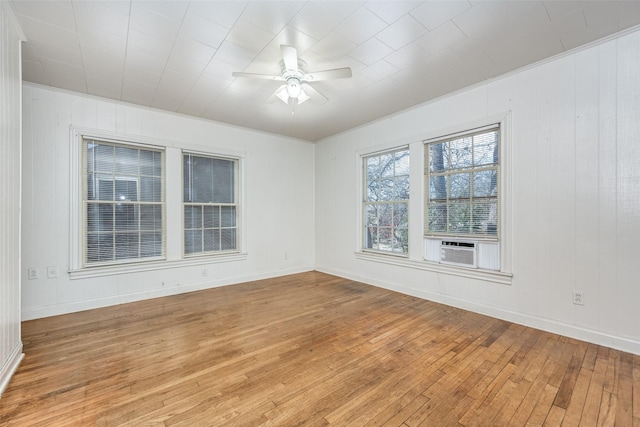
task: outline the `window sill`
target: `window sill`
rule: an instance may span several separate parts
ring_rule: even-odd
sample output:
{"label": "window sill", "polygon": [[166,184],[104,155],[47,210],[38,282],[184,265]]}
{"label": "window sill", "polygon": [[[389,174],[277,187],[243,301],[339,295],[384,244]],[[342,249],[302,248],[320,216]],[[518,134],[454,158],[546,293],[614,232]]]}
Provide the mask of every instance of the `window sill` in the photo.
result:
{"label": "window sill", "polygon": [[168,269],[227,262],[241,261],[247,259],[247,253],[231,253],[211,256],[200,256],[177,260],[165,261],[167,260],[103,266],[89,267],[69,271],[70,279],[81,279],[106,276]]}
{"label": "window sill", "polygon": [[452,266],[426,261],[419,261],[391,255],[366,252],[355,252],[356,259],[382,263],[411,268],[456,276],[487,281],[511,286],[513,274],[505,272]]}

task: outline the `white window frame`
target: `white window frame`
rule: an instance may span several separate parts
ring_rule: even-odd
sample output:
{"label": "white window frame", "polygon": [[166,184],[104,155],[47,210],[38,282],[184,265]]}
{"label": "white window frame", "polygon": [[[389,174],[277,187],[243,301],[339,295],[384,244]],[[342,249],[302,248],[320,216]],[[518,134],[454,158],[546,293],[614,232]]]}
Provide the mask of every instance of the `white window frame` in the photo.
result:
{"label": "white window frame", "polygon": [[[80,134],[77,136],[80,153],[79,158],[80,167],[78,168],[79,194],[74,198],[79,199],[79,204],[80,214],[77,222],[72,226],[72,230],[79,228],[79,246],[75,249],[79,251],[80,263],[75,265],[82,269],[89,269],[98,267],[119,266],[135,263],[147,263],[166,259],[166,204],[165,187],[166,175],[165,152],[164,147],[156,145],[145,144],[138,142],[134,142],[121,138],[117,138],[84,134]],[[87,216],[86,207],[89,202],[84,199],[86,191],[85,187],[87,179],[86,159],[83,153],[85,152],[84,147],[87,142],[93,140],[99,142],[103,142],[110,145],[130,148],[143,149],[162,153],[162,168],[161,187],[162,198],[161,202],[154,203],[162,206],[162,255],[158,256],[135,258],[131,258],[116,260],[93,262],[87,261],[87,241],[88,237],[87,224]],[[114,176],[114,181],[122,180],[133,181],[139,186],[138,178],[122,176],[122,177]],[[143,202],[135,203],[140,206]]]}
{"label": "white window frame", "polygon": [[[72,280],[115,275],[239,261],[247,260],[248,255],[245,251],[246,246],[246,235],[244,231],[245,217],[244,209],[246,192],[245,188],[244,169],[247,156],[245,152],[218,147],[209,143],[191,142],[181,142],[143,136],[76,126],[70,126],[70,163],[69,186],[70,190],[69,241],[70,264],[68,270],[69,276]],[[165,156],[164,162],[165,220],[165,258],[157,260],[143,260],[139,262],[87,267],[83,267],[83,236],[82,227],[83,221],[82,198],[82,144],[84,138],[119,142],[124,141],[129,144],[164,148]],[[182,150],[214,157],[231,157],[238,160],[238,197],[239,211],[237,215],[238,227],[238,252],[184,258],[182,251]]]}
{"label": "white window frame", "polygon": [[[463,122],[447,127],[425,132],[406,139],[378,146],[366,151],[357,151],[354,164],[355,178],[359,188],[363,188],[362,177],[362,156],[379,151],[388,150],[408,144],[411,151],[411,178],[410,229],[419,231],[410,233],[409,242],[409,258],[362,251],[362,230],[364,226],[362,214],[362,196],[354,197],[354,221],[356,225],[354,258],[363,261],[381,263],[413,269],[485,281],[499,284],[512,285],[512,217],[511,213],[512,175],[511,146],[512,142],[511,111],[500,114],[492,115],[480,120]],[[500,262],[499,270],[474,269],[432,262],[425,260],[424,215],[424,167],[424,141],[458,133],[467,129],[473,129],[491,125],[496,123],[500,124],[500,142],[501,166],[500,183],[501,187],[500,224],[501,233],[499,258]]]}
{"label": "white window frame", "polygon": [[[452,272],[460,275],[473,276],[473,269],[452,265],[443,265],[426,259],[427,255],[426,248],[429,243],[428,239],[437,239],[459,241],[471,241],[478,242],[480,248],[498,252],[496,256],[498,264],[495,269],[490,268],[486,269],[480,268],[475,269],[480,274],[494,276],[498,282],[510,284],[511,272],[511,165],[511,113],[509,112],[503,115],[491,117],[481,121],[464,124],[437,132],[424,138],[424,156],[426,160],[426,151],[428,143],[473,133],[479,130],[499,126],[498,150],[499,154],[498,215],[498,232],[496,236],[468,235],[458,236],[450,234],[435,233],[427,236],[426,229],[426,219],[424,226],[424,261],[439,271]],[[428,193],[428,186],[427,179],[429,166],[425,161],[423,211],[425,219]]]}
{"label": "white window frame", "polygon": [[[234,162],[234,203],[208,203],[184,202],[184,182],[182,181],[181,208],[182,258],[208,257],[217,257],[240,252],[241,242],[241,224],[241,212],[242,212],[240,200],[241,185],[240,172],[241,158],[237,157],[218,155],[190,150],[182,150],[181,159],[186,155],[191,155],[205,158],[226,160]],[[233,206],[236,210],[236,226],[234,227],[236,231],[236,248],[228,250],[210,251],[205,251],[193,253],[186,253],[185,246],[185,227],[184,208],[188,205],[211,206]],[[182,180],[184,180],[184,162],[181,162],[182,166],[181,173]]]}

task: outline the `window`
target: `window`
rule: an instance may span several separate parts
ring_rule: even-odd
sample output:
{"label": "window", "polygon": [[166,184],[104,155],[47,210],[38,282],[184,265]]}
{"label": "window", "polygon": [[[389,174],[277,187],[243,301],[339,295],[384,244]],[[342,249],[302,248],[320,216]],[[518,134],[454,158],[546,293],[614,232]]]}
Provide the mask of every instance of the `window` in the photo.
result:
{"label": "window", "polygon": [[84,265],[88,266],[164,257],[164,197],[163,152],[157,149],[91,139],[83,139],[83,167]]}
{"label": "window", "polygon": [[399,254],[408,254],[408,248],[409,171],[410,173],[409,152],[407,148],[398,150],[364,157],[364,180],[365,184],[363,206],[364,221],[363,248],[366,249]]}
{"label": "window", "polygon": [[425,236],[436,236],[480,237],[497,239],[500,234],[499,207],[499,174],[500,170],[499,151],[499,141],[500,129],[498,125],[493,126],[427,142],[425,146],[426,181]]}
{"label": "window", "polygon": [[183,192],[184,226],[184,254],[188,255],[238,251],[238,221],[237,184],[238,160],[183,153]]}

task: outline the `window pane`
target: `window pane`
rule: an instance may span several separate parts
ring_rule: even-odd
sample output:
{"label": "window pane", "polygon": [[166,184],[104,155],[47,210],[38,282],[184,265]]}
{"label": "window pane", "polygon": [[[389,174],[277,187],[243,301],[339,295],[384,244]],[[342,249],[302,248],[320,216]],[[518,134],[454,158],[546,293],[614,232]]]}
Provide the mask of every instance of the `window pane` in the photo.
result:
{"label": "window pane", "polygon": [[220,227],[220,212],[219,214],[220,206],[204,206],[204,212],[203,216],[204,228],[209,228]]}
{"label": "window pane", "polygon": [[368,226],[370,227],[366,227],[365,234],[365,248],[372,249],[378,249],[378,231],[377,233],[378,228],[374,226]]}
{"label": "window pane", "polygon": [[153,257],[162,255],[162,234],[159,232],[144,232],[140,234],[140,257]]}
{"label": "window pane", "polygon": [[447,194],[446,177],[441,175],[431,175],[429,181],[429,196],[431,200],[441,200],[443,201],[447,199]]}
{"label": "window pane", "polygon": [[115,183],[112,176],[108,175],[97,175],[98,183],[97,190],[98,196],[98,200],[106,200],[110,201],[114,200],[114,185]]}
{"label": "window pane", "polygon": [[185,253],[189,254],[190,253],[195,253],[202,252],[202,230],[185,230]]}
{"label": "window pane", "polygon": [[138,206],[133,204],[123,203],[119,203],[115,205],[115,230],[119,231],[128,230],[138,230]]}
{"label": "window pane", "polygon": [[140,177],[140,200],[147,202],[162,202],[162,181],[160,177]]}
{"label": "window pane", "polygon": [[449,168],[448,153],[448,145],[446,142],[429,144],[429,163],[430,171],[434,172],[443,171]]}
{"label": "window pane", "polygon": [[135,233],[115,233],[115,259],[126,259],[139,258],[139,236],[137,232]]}
{"label": "window pane", "polygon": [[394,178],[384,178],[379,181],[378,193],[376,201],[390,201],[394,200]]}
{"label": "window pane", "polygon": [[393,245],[393,252],[400,253],[404,253],[408,252],[408,230],[405,228],[399,228],[395,229]]}
{"label": "window pane", "polygon": [[204,239],[203,242],[203,251],[210,251],[219,250],[220,245],[219,240],[219,230],[209,229],[205,229],[203,232]]}
{"label": "window pane", "polygon": [[378,210],[379,215],[378,220],[380,226],[392,226],[392,218],[393,210],[392,205],[386,204],[382,204],[384,205],[379,205]]}
{"label": "window pane", "polygon": [[213,173],[213,197],[212,201],[215,203],[234,203],[234,162],[228,160],[218,159],[212,159]]}
{"label": "window pane", "polygon": [[236,248],[236,229],[222,229],[220,233],[221,233],[221,250],[232,250]]}
{"label": "window pane", "polygon": [[236,212],[235,207],[231,206],[223,206],[220,208],[221,216],[221,227],[236,227]]}
{"label": "window pane", "polygon": [[451,157],[450,162],[450,166],[452,169],[463,168],[467,168],[473,166],[472,158],[472,154],[471,147],[472,137],[465,137],[463,138],[457,139],[450,142],[450,155]]}
{"label": "window pane", "polygon": [[409,175],[410,171],[409,152],[408,150],[404,150],[395,153],[395,176],[404,175]]}
{"label": "window pane", "polygon": [[497,201],[489,201],[482,203],[473,203],[473,230],[475,234],[497,235]]}
{"label": "window pane", "polygon": [[365,206],[365,224],[368,225],[377,225],[378,223],[378,205],[377,205],[370,204]]}
{"label": "window pane", "polygon": [[447,228],[448,208],[446,203],[429,203],[428,208],[428,227],[430,231],[437,232],[447,232]]}
{"label": "window pane", "polygon": [[138,176],[138,154],[139,150],[131,148],[119,147],[115,147],[115,170],[118,175]]}
{"label": "window pane", "polygon": [[463,198],[468,199],[470,194],[470,173],[463,173],[461,174],[453,174],[449,176],[450,184],[450,199],[458,199]]}
{"label": "window pane", "polygon": [[111,145],[100,144],[93,147],[94,155],[93,159],[94,163],[94,166],[92,170],[100,172],[114,173],[114,153],[115,147]]}
{"label": "window pane", "polygon": [[485,171],[474,172],[473,176],[474,182],[474,197],[489,197],[497,195],[497,172],[494,170],[487,170]]}
{"label": "window pane", "polygon": [[191,195],[193,202],[205,203],[209,203],[213,202],[213,166],[212,159],[192,156],[192,160]]}
{"label": "window pane", "polygon": [[405,203],[393,204],[393,226],[403,228],[408,228],[408,205]]}
{"label": "window pane", "polygon": [[465,234],[470,232],[470,221],[471,217],[470,206],[468,203],[453,203],[448,206],[448,212],[449,216],[448,221],[448,233]]}
{"label": "window pane", "polygon": [[378,227],[378,249],[380,250],[392,252],[393,250],[393,235],[391,227]]}
{"label": "window pane", "polygon": [[374,156],[366,159],[366,177],[368,185],[375,185],[378,179],[379,175],[379,166],[380,162],[378,156]]}
{"label": "window pane", "polygon": [[494,131],[488,132],[474,136],[474,143],[473,147],[474,151],[474,165],[481,165],[498,164],[498,130]]}
{"label": "window pane", "polygon": [[144,150],[140,150],[139,154],[140,168],[140,175],[152,177],[162,177],[161,153],[153,151]]}
{"label": "window pane", "polygon": [[402,176],[395,178],[393,185],[394,191],[394,195],[393,200],[409,200],[409,177],[407,174],[406,176]]}
{"label": "window pane", "polygon": [[394,175],[394,157],[393,153],[389,154],[384,154],[380,156],[380,176],[385,177],[390,177]]}
{"label": "window pane", "polygon": [[192,178],[191,163],[192,165],[192,156],[187,154],[183,155],[183,202],[191,202],[193,201],[191,180]]}
{"label": "window pane", "polygon": [[115,182],[115,201],[138,201],[138,196],[137,181],[133,180],[127,180],[117,179]]}
{"label": "window pane", "polygon": [[185,229],[202,228],[202,206],[185,206]]}
{"label": "window pane", "polygon": [[113,213],[114,206],[111,204],[89,204],[87,207],[87,229],[89,232],[96,231],[112,231],[114,226],[114,211]]}
{"label": "window pane", "polygon": [[141,215],[140,220],[140,230],[153,230],[162,231],[162,210],[161,206],[155,205],[141,205],[140,208]]}
{"label": "window pane", "polygon": [[114,260],[113,234],[98,234],[88,233],[87,238],[88,245],[87,256],[87,262],[99,262]]}

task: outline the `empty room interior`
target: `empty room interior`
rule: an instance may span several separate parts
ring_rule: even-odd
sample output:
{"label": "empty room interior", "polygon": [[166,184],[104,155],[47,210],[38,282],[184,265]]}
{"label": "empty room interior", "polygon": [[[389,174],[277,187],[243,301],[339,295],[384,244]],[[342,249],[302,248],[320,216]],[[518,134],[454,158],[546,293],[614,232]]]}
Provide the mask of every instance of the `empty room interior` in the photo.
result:
{"label": "empty room interior", "polygon": [[0,425],[5,426],[550,426],[640,426],[640,1],[486,0],[396,1],[0,0],[0,66]]}

